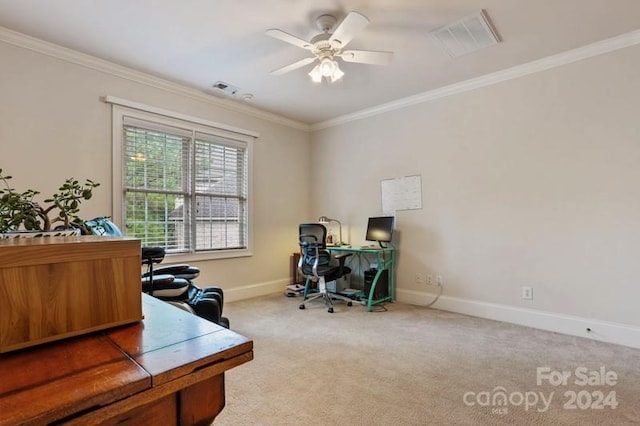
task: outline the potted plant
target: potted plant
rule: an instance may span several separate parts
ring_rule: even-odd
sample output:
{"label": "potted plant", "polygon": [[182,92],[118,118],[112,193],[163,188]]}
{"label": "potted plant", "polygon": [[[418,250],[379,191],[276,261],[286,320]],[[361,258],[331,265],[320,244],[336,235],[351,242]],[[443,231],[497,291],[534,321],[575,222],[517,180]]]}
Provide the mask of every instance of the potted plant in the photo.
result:
{"label": "potted plant", "polygon": [[45,205],[38,203],[34,198],[41,192],[31,189],[20,192],[11,187],[9,183],[12,176],[4,175],[2,169],[0,169],[0,223],[0,232],[6,237],[20,236],[25,233],[33,235],[63,235],[63,232],[71,229],[77,235],[85,222],[78,216],[80,204],[85,200],[89,200],[92,196],[93,189],[101,185],[88,179],[83,184],[73,178],[68,178],[55,194],[44,200]]}

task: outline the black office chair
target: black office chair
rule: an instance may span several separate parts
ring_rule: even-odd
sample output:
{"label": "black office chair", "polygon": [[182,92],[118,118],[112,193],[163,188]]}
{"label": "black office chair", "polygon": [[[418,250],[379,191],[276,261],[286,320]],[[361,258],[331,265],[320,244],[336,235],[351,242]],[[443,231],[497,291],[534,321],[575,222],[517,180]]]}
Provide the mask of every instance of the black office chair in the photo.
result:
{"label": "black office chair", "polygon": [[[193,281],[200,273],[199,268],[186,264],[182,264],[153,267],[163,261],[165,256],[165,250],[161,247],[143,247],[141,255],[142,263],[148,269],[142,276],[142,291],[150,295],[229,329],[229,319],[222,316],[222,312],[224,300],[224,294],[222,288],[215,286],[200,288]],[[100,217],[85,222],[83,233],[107,236],[124,236],[119,228],[107,218]]]}
{"label": "black office chair", "polygon": [[[345,259],[353,253],[344,253],[333,257],[326,249],[326,241],[327,231],[324,225],[317,223],[299,224],[299,235],[300,257],[298,269],[306,278],[304,294],[304,299],[299,308],[304,310],[306,303],[316,299],[322,298],[330,313],[334,312],[332,299],[346,301],[348,306],[352,306],[352,299],[332,292],[327,289],[327,283],[341,278],[350,273],[351,269],[345,265]],[[317,283],[317,293],[309,297],[310,283]],[[334,259],[338,261],[337,266],[332,260]]]}

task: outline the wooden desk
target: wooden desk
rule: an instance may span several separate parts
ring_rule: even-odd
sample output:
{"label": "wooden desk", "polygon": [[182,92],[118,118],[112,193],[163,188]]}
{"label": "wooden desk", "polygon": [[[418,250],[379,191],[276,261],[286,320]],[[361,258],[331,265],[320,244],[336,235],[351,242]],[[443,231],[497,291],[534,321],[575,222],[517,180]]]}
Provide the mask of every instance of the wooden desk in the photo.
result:
{"label": "wooden desk", "polygon": [[109,424],[155,425],[209,425],[225,405],[224,372],[253,359],[253,342],[247,338],[146,295],[142,295],[144,320],[138,323],[0,355],[0,425],[31,424],[72,424],[82,425]]}

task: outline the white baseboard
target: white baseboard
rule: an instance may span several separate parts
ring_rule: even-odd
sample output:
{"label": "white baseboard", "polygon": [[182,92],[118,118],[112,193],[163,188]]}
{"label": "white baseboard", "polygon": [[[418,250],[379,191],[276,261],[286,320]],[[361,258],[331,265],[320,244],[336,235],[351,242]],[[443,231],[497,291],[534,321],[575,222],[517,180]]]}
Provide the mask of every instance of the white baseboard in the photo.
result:
{"label": "white baseboard", "polygon": [[[432,305],[433,308],[473,316],[511,323],[595,340],[637,348],[640,348],[640,327],[562,314],[484,302],[445,296],[440,296],[437,302]],[[431,303],[437,295],[425,292],[396,289],[396,300],[400,302],[417,305],[426,305]]]}
{"label": "white baseboard", "polygon": [[291,284],[291,279],[280,279],[282,280],[277,280],[249,285],[235,288],[224,289],[225,301],[236,301],[277,293],[279,292],[283,294],[287,285]]}

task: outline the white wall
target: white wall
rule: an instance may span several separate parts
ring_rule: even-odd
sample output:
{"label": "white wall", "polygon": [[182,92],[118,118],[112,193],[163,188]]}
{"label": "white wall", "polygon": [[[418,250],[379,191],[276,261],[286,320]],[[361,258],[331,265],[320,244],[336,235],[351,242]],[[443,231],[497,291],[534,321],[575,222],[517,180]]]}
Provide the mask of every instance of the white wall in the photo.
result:
{"label": "white wall", "polygon": [[[397,276],[398,299],[426,305],[435,289],[413,283],[416,272],[444,276],[444,295],[434,306],[586,336],[586,326],[593,328],[590,337],[640,346],[638,303],[640,296],[640,134],[640,81],[636,75],[640,64],[640,47],[632,47],[527,76],[317,131],[312,145],[314,197],[311,210],[344,220],[350,227],[351,243],[362,243],[367,217],[381,213],[380,180],[419,173],[422,177],[423,209],[397,212],[397,246],[399,250]],[[533,287],[533,301],[521,299],[521,286]],[[629,330],[629,325],[636,342],[619,337]]]}
{"label": "white wall", "polygon": [[[297,224],[324,215],[343,220],[345,238],[356,245],[363,242],[367,217],[380,213],[380,180],[419,173],[422,177],[423,210],[398,211],[396,241],[398,248],[398,299],[426,305],[435,289],[414,284],[415,273],[444,275],[444,293],[435,306],[584,336],[586,325],[592,328],[591,337],[640,347],[640,318],[637,313],[640,241],[640,128],[638,124],[640,47],[633,47],[528,76],[314,132],[312,136],[300,129],[228,109],[212,102],[73,63],[0,41],[0,168],[15,176],[14,186],[52,193],[66,177],[91,178],[103,184],[83,210],[85,217],[111,214],[111,107],[98,99],[110,95],[261,133],[254,150],[254,257],[202,262],[200,284],[223,284],[231,299],[279,290],[289,279],[289,256],[296,248]],[[521,286],[533,286],[534,299],[528,302],[520,298]]]}
{"label": "white wall", "polygon": [[53,194],[66,177],[89,178],[101,183],[93,199],[83,204],[82,217],[89,218],[100,215],[112,215],[111,152],[111,106],[99,100],[101,96],[109,95],[257,132],[261,135],[254,146],[253,192],[254,244],[252,257],[197,263],[203,270],[197,281],[200,285],[222,285],[231,299],[282,289],[289,283],[289,256],[296,247],[298,223],[307,217],[309,201],[306,189],[309,185],[309,133],[304,131],[218,106],[215,101],[209,102],[201,96],[192,97],[103,72],[0,41],[0,168],[14,177],[12,184],[17,189],[35,188],[45,195]]}

